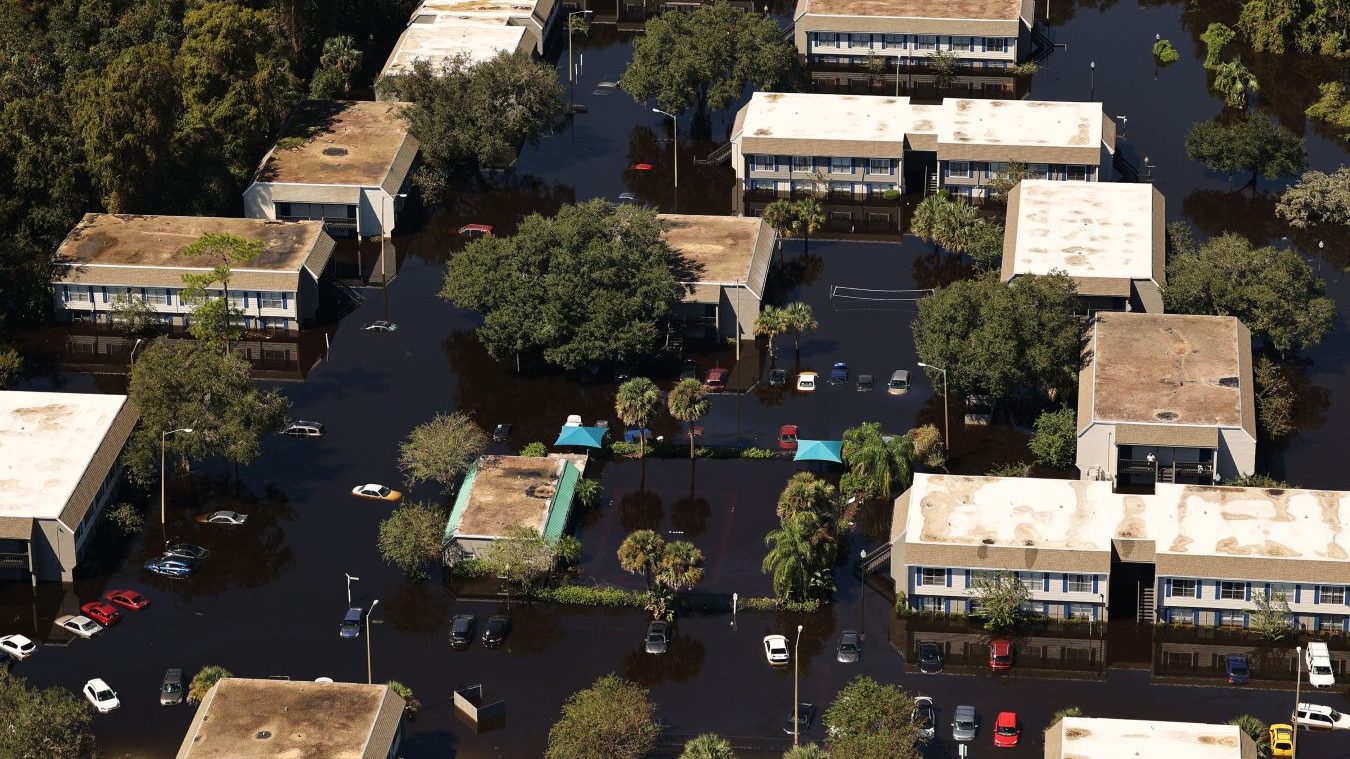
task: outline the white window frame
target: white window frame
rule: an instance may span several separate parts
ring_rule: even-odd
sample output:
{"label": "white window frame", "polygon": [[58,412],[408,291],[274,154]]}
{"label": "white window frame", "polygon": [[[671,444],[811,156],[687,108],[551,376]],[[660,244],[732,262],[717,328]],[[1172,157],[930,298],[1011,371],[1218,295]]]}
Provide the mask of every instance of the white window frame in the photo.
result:
{"label": "white window frame", "polygon": [[146,304],[153,306],[166,306],[171,305],[171,300],[169,291],[165,288],[145,288],[144,300]]}
{"label": "white window frame", "polygon": [[993,37],[986,37],[984,40],[984,52],[1005,53],[1008,51],[1008,42],[1007,38]]}
{"label": "white window frame", "polygon": [[917,35],[915,39],[915,45],[917,50],[926,51],[933,51],[937,50],[938,38],[936,35]]}
{"label": "white window frame", "polygon": [[1215,611],[1215,626],[1226,628],[1242,628],[1245,623],[1245,612],[1241,610],[1225,609],[1221,609]]}
{"label": "white window frame", "polygon": [[891,175],[893,164],[891,159],[885,158],[869,158],[866,168],[866,173],[870,175]]}
{"label": "white window frame", "polygon": [[[1218,586],[1217,595],[1218,599],[1223,600],[1246,600],[1247,594],[1247,583],[1240,581],[1220,581]],[[1236,596],[1232,594],[1236,588]]]}
{"label": "white window frame", "polygon": [[918,607],[920,611],[933,612],[941,612],[945,611],[944,599],[937,596],[919,596]]}
{"label": "white window frame", "polygon": [[[920,567],[916,575],[916,584],[921,587],[934,586],[947,587],[948,569],[936,567]],[[929,578],[936,578],[934,582],[929,582]]]}
{"label": "white window frame", "polygon": [[1069,574],[1067,577],[1066,592],[1087,593],[1091,593],[1093,584],[1093,576],[1088,574]]}
{"label": "white window frame", "polygon": [[276,292],[259,292],[259,308],[280,310],[286,307],[286,298],[284,293]]}
{"label": "white window frame", "polygon": [[903,49],[905,46],[905,35],[897,34],[885,34],[883,37],[883,49]]}
{"label": "white window frame", "polygon": [[813,160],[811,156],[792,156],[791,172],[809,172],[812,170]]}
{"label": "white window frame", "polygon": [[[1318,590],[1318,604],[1345,605],[1345,586],[1331,585],[1333,586],[1320,586]],[[1329,594],[1334,594],[1334,600],[1329,600]]]}
{"label": "white window frame", "polygon": [[[1077,165],[1067,165],[1065,173],[1066,179],[1076,181],[1086,181],[1088,174],[1087,166]],[[1081,176],[1074,176],[1075,173],[1081,173]]]}
{"label": "white window frame", "polygon": [[854,172],[853,159],[850,157],[831,157],[830,162],[829,173],[834,174],[851,174]]}
{"label": "white window frame", "polygon": [[776,170],[776,155],[771,155],[758,154],[753,156],[752,161],[752,171],[772,172]]}
{"label": "white window frame", "polygon": [[1093,618],[1094,608],[1092,604],[1072,603],[1067,605],[1067,618],[1074,620],[1090,620]]}
{"label": "white window frame", "polygon": [[[971,166],[969,161],[957,161],[953,160],[947,162],[947,176],[951,178],[971,178]],[[957,167],[960,167],[959,171]]]}
{"label": "white window frame", "polygon": [[1340,615],[1323,615],[1318,618],[1319,628],[1319,632],[1342,632],[1344,628],[1344,617]]}
{"label": "white window frame", "polygon": [[[1196,579],[1182,578],[1175,578],[1170,581],[1170,586],[1169,597],[1188,598],[1194,599],[1198,597],[1199,583]],[[1189,592],[1179,592],[1180,586],[1189,586]]]}
{"label": "white window frame", "polygon": [[960,52],[971,52],[973,48],[973,38],[965,36],[954,36],[950,38],[950,50]]}

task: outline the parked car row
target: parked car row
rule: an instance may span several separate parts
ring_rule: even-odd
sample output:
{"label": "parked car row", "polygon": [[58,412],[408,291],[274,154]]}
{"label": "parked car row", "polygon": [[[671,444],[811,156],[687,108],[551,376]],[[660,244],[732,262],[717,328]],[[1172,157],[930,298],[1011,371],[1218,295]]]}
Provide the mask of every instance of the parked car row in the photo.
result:
{"label": "parked car row", "polygon": [[[458,614],[451,619],[450,643],[452,650],[465,650],[472,644],[477,626],[475,616],[471,614]],[[485,648],[494,649],[503,645],[510,632],[511,624],[509,617],[501,615],[494,615],[489,617],[479,640]]]}
{"label": "parked car row", "polygon": [[197,545],[180,541],[167,544],[162,554],[147,561],[144,566],[147,571],[171,578],[182,578],[189,577],[196,572],[202,560],[209,556],[209,550]]}

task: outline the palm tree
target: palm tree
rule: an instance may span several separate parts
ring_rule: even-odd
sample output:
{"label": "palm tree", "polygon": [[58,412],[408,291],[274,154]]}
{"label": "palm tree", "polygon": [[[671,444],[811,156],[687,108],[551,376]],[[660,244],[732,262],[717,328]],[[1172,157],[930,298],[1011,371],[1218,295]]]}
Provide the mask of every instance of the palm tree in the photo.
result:
{"label": "palm tree", "polygon": [[1263,758],[1269,756],[1269,728],[1263,721],[1249,714],[1242,714],[1230,720],[1229,724],[1238,726],[1240,730],[1248,735],[1256,745],[1256,755]]}
{"label": "palm tree", "polygon": [[325,40],[320,58],[320,66],[336,71],[341,75],[343,83],[343,95],[348,95],[352,77],[361,65],[363,54],[355,45],[354,40],[351,36],[342,35],[329,38]]}
{"label": "palm tree", "polygon": [[657,564],[665,550],[666,542],[653,530],[639,530],[629,534],[623,541],[617,551],[617,556],[621,567],[626,571],[636,574],[642,574],[650,587],[654,578]]}
{"label": "palm tree", "polygon": [[639,430],[640,457],[645,457],[645,444],[647,424],[658,408],[660,400],[659,390],[651,380],[645,377],[634,377],[621,384],[615,396],[615,411],[625,425],[636,425]]}
{"label": "palm tree", "polygon": [[911,232],[934,243],[935,247],[941,247],[951,252],[964,253],[969,246],[971,230],[979,221],[978,212],[974,207],[953,197],[943,190],[922,200],[916,208],[911,221]]}
{"label": "palm tree", "polygon": [[694,459],[695,453],[693,423],[706,414],[709,409],[709,404],[706,399],[702,384],[695,379],[683,379],[673,388],[668,397],[668,409],[672,417],[689,424],[690,458]]}
{"label": "palm tree", "polygon": [[658,561],[655,572],[656,582],[672,591],[678,591],[691,588],[701,582],[704,572],[702,566],[704,559],[702,552],[693,544],[687,541],[675,541],[666,545]]}
{"label": "palm tree", "polygon": [[814,317],[811,305],[798,301],[789,304],[782,309],[782,316],[784,327],[794,335],[794,345],[798,362],[800,359],[800,338],[803,332],[819,328],[819,323]]}
{"label": "palm tree", "polygon": [[768,349],[772,359],[776,359],[776,352],[775,337],[779,334],[786,332],[788,327],[785,309],[770,305],[764,307],[757,316],[753,328],[753,333],[756,337],[765,336],[768,342]]}
{"label": "palm tree", "polygon": [[809,472],[798,472],[791,477],[778,499],[777,512],[780,519],[792,519],[796,514],[806,512],[824,516],[832,514],[834,509],[835,491],[833,486]]}
{"label": "palm tree", "polygon": [[1254,93],[1259,90],[1257,78],[1237,58],[1220,64],[1214,69],[1215,75],[1213,89],[1224,96],[1226,104],[1230,107],[1245,109],[1248,92]]}
{"label": "palm tree", "polygon": [[772,576],[775,594],[781,599],[798,601],[805,600],[812,577],[818,567],[825,566],[821,556],[818,543],[821,527],[819,518],[813,513],[803,511],[781,520],[780,528],[769,532],[764,539],[769,551],[762,562],[762,571]]}
{"label": "palm tree", "polygon": [[777,247],[779,255],[779,263],[782,264],[782,242],[784,237],[796,231],[797,223],[793,206],[788,200],[780,199],[773,201],[766,206],[762,213],[763,220],[778,233]]}
{"label": "palm tree", "polygon": [[868,422],[846,430],[842,435],[841,457],[848,471],[841,481],[841,487],[848,496],[858,496],[862,499],[884,499],[892,497],[898,491],[908,488],[911,479],[914,450],[912,439],[908,434],[886,441],[883,437],[878,423]]}
{"label": "palm tree", "polygon": [[793,747],[783,755],[783,759],[830,759],[828,752],[817,744],[812,743],[802,745]]}
{"label": "palm tree", "polygon": [[685,745],[679,759],[735,759],[735,755],[728,741],[713,733],[706,733],[689,740]]}
{"label": "palm tree", "polygon": [[819,230],[826,223],[822,208],[817,198],[807,197],[793,202],[793,208],[797,223],[796,225],[802,236],[804,243],[803,254],[809,254],[809,236]]}
{"label": "palm tree", "polygon": [[1052,716],[1049,723],[1052,727],[1064,718],[1075,718],[1086,716],[1081,708],[1077,706],[1070,706],[1057,710]]}

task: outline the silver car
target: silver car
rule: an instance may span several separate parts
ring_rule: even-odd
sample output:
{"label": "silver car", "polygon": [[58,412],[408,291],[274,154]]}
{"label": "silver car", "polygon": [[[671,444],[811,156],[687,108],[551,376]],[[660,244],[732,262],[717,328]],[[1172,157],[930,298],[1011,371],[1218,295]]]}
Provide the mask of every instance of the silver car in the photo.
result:
{"label": "silver car", "polygon": [[956,706],[952,723],[953,741],[971,741],[975,739],[978,727],[977,715],[974,707],[969,705]]}
{"label": "silver car", "polygon": [[671,634],[670,625],[664,621],[654,621],[649,624],[645,640],[645,652],[649,654],[664,654],[668,652]]}
{"label": "silver car", "polygon": [[855,663],[859,660],[861,652],[861,645],[858,633],[852,630],[847,630],[840,633],[836,649],[836,660],[841,663]]}
{"label": "silver car", "polygon": [[925,742],[935,738],[936,714],[932,698],[925,696],[919,696],[914,699],[915,706],[913,714],[913,719],[918,737]]}
{"label": "silver car", "polygon": [[160,691],[159,700],[160,704],[165,706],[181,704],[184,700],[183,677],[183,670],[179,668],[169,668],[164,675]]}

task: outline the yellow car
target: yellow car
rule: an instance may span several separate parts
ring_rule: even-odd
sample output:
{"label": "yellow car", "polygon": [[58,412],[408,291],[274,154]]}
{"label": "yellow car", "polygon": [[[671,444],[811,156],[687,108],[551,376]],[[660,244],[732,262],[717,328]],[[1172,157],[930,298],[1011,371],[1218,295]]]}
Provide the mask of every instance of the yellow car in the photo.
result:
{"label": "yellow car", "polygon": [[1270,725],[1269,732],[1269,744],[1272,757],[1280,758],[1285,757],[1294,757],[1293,736],[1293,729],[1290,724],[1279,723]]}
{"label": "yellow car", "polygon": [[358,497],[389,502],[397,502],[401,500],[402,496],[400,492],[378,484],[366,484],[352,488],[352,494]]}

